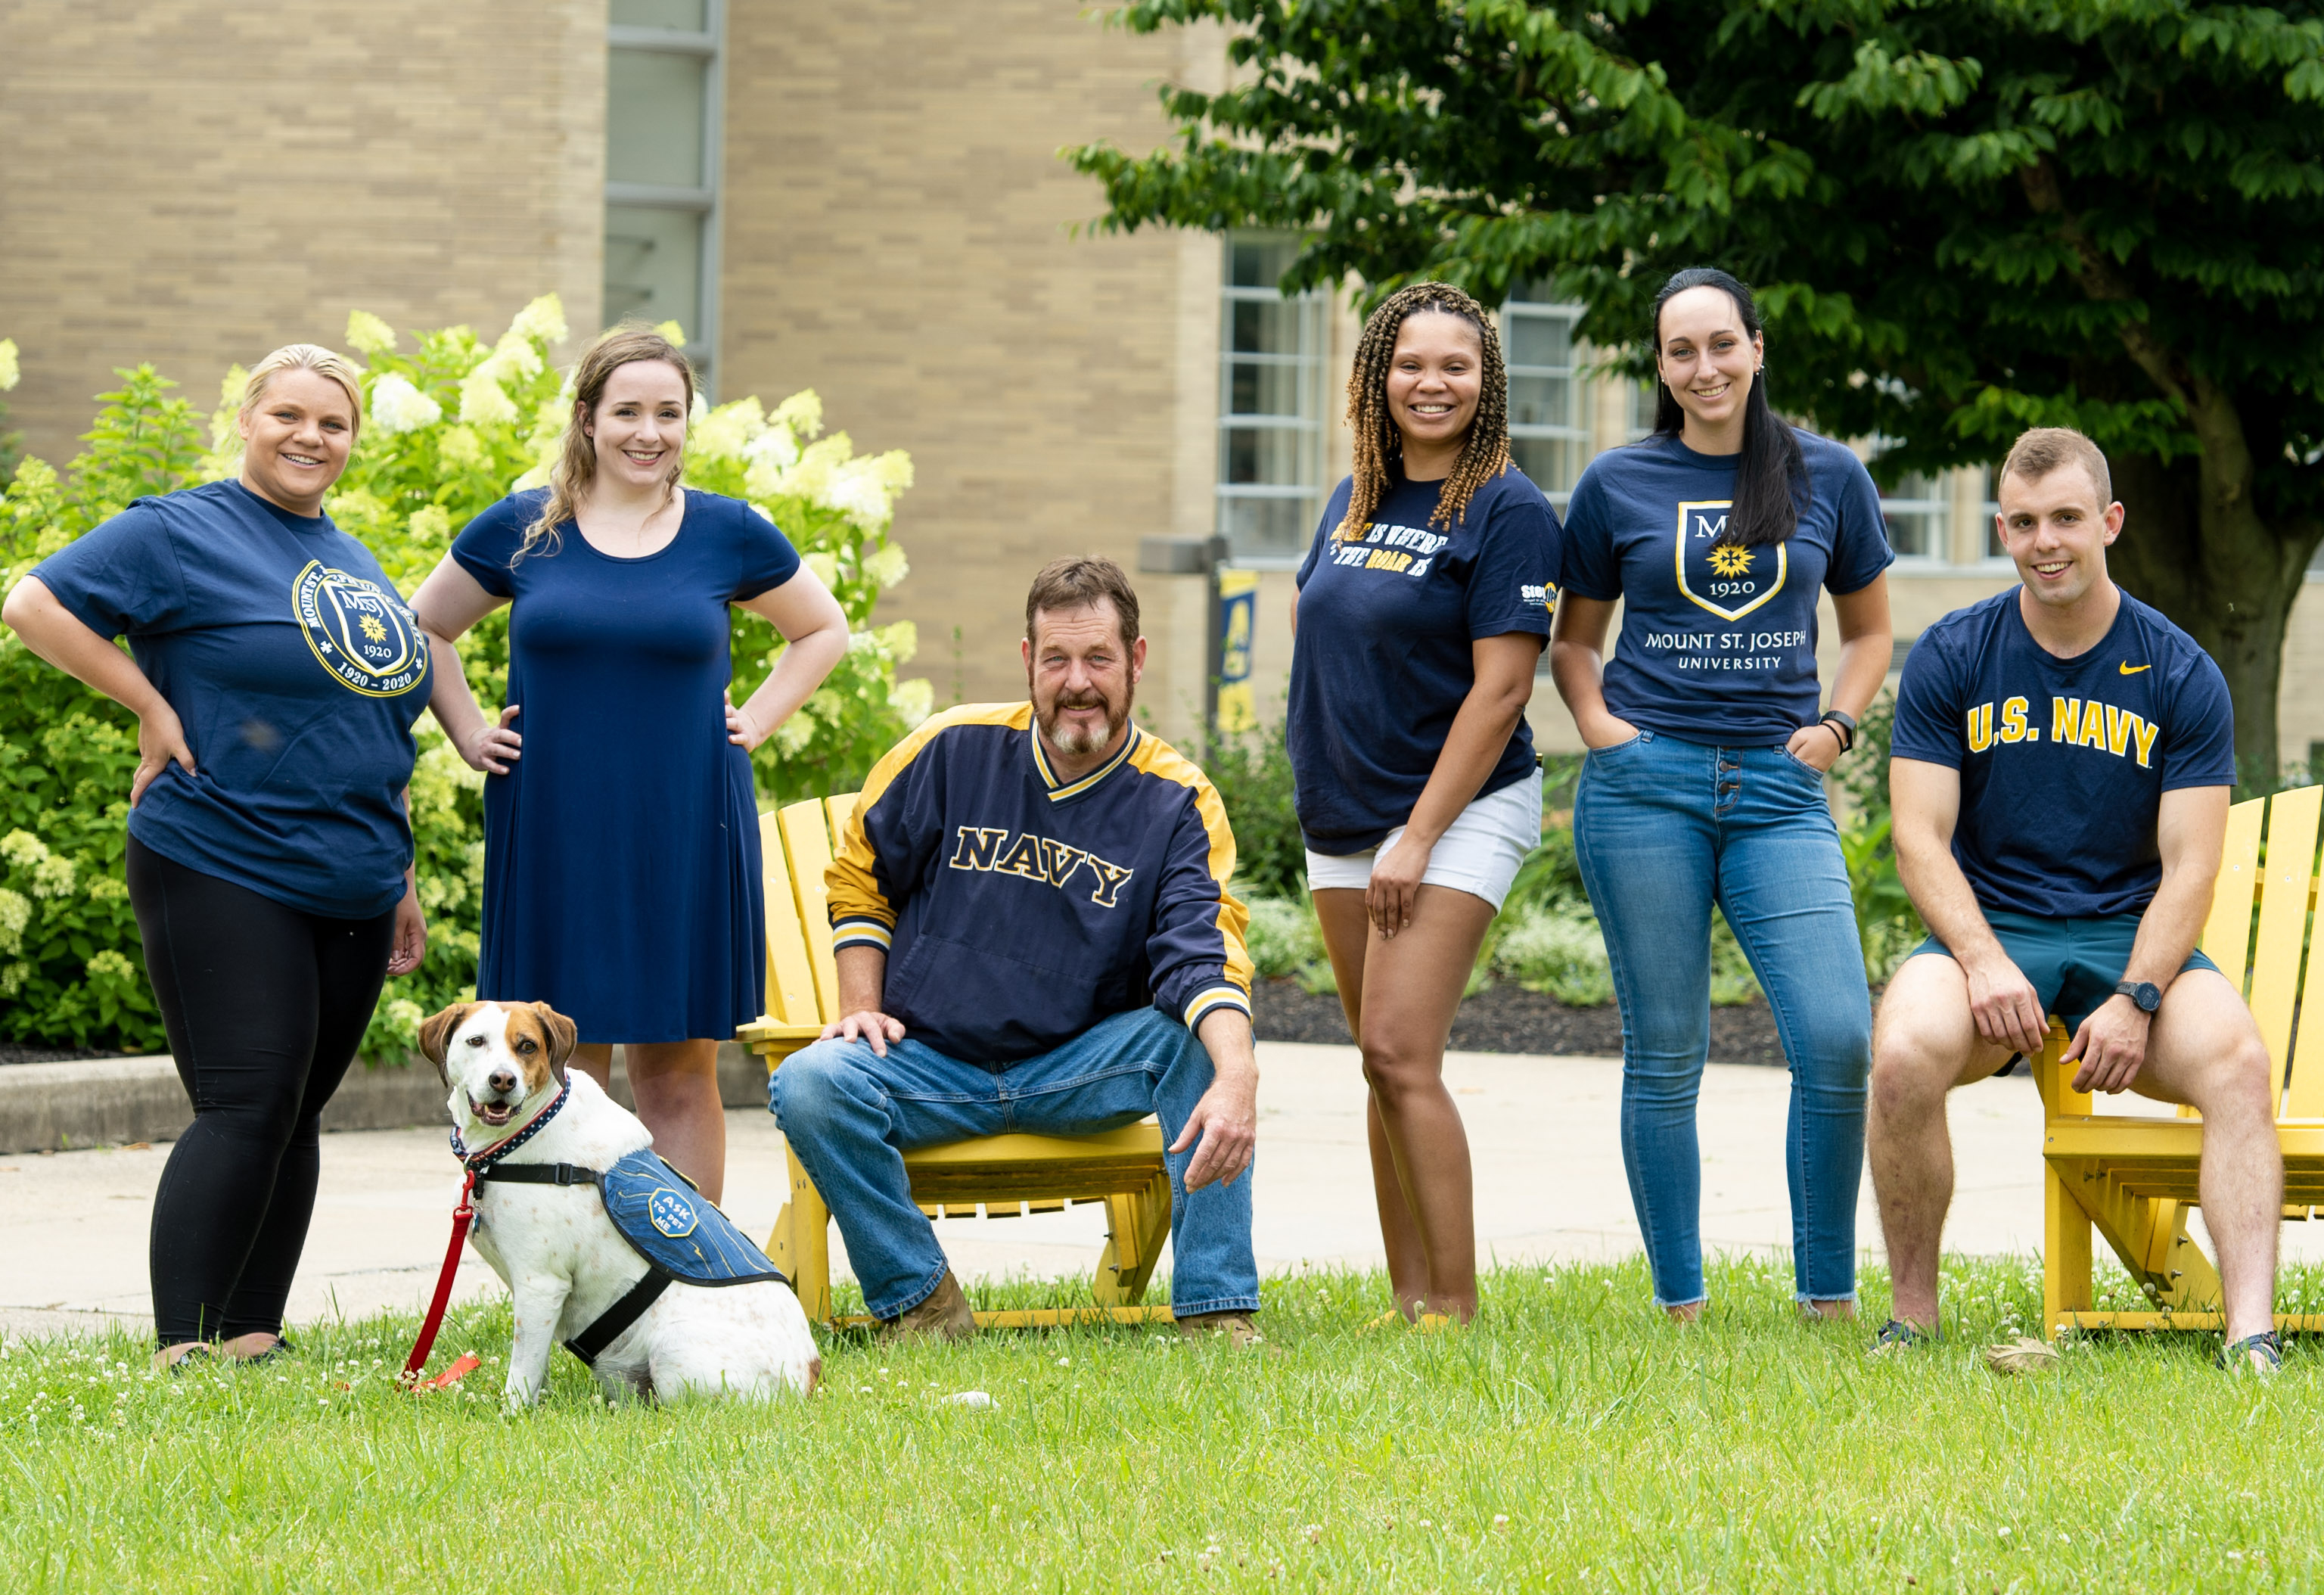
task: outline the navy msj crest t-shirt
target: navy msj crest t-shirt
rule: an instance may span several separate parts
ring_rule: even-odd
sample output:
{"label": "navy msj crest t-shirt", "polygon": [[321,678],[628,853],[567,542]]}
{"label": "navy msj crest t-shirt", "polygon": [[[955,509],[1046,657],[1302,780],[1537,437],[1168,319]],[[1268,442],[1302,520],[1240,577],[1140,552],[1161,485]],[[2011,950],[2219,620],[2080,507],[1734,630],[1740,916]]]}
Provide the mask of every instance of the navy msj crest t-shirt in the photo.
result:
{"label": "navy msj crest t-shirt", "polygon": [[325,516],[296,517],[229,480],[136,502],[37,567],[33,573],[81,622],[104,637],[126,636],[138,666],[180,718],[198,770],[190,777],[173,761],[152,782],[129,816],[129,833],[162,857],[301,910],[340,918],[373,918],[400,900],[413,847],[401,798],[416,762],[411,728],[432,691],[428,648],[413,614],[368,550]]}
{"label": "navy msj crest t-shirt", "polygon": [[[1298,576],[1298,622],[1291,672],[1287,736],[1299,821],[1306,847],[1322,855],[1342,856],[1369,851],[1406,823],[1434,769],[1453,720],[1474,683],[1474,641],[1510,633],[1548,635],[1559,546],[1558,520],[1540,490],[1513,466],[1476,490],[1461,520],[1432,528],[1443,483],[1392,477],[1388,492],[1360,535],[1334,539],[1351,497],[1352,479],[1343,480],[1331,497]],[[1526,778],[1536,764],[1529,728],[1521,715],[1480,798]]]}
{"label": "navy msj crest t-shirt", "polygon": [[1920,636],[1903,669],[1892,737],[1893,757],[1952,767],[1960,774],[1960,806],[1952,850],[1982,909],[2052,917],[2092,917],[2143,911],[2160,883],[2159,807],[2163,792],[2190,787],[2231,786],[2235,780],[2233,702],[2218,667],[2183,631],[2127,593],[2105,639],[2072,659],[2055,658],[2033,639],[2021,613],[2019,587],[1946,615]]}
{"label": "navy msj crest t-shirt", "polygon": [[1603,694],[1609,713],[1645,730],[1698,743],[1778,746],[1818,717],[1820,695],[1816,664],[1818,590],[1847,595],[1868,585],[1893,560],[1875,486],[1864,465],[1846,447],[1796,428],[1810,493],[1794,535],[1784,543],[1745,549],[1720,544],[1731,508],[1738,456],[1701,455],[1670,434],[1600,453],[1584,470],[1565,514],[1561,588],[1572,595],[1625,604],[1614,656],[1604,671]]}

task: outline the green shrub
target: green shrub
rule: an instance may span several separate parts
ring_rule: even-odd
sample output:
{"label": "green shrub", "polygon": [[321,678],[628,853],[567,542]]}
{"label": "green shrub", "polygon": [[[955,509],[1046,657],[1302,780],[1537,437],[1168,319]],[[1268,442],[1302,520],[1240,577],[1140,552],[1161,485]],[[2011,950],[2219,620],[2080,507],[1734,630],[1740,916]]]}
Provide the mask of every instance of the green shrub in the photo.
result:
{"label": "green shrub", "polygon": [[[163,1043],[120,877],[126,790],[135,763],[134,716],[37,660],[13,634],[0,634],[0,1037],[21,1042],[155,1048]],[[857,458],[845,433],[822,437],[821,401],[807,391],[767,411],[756,398],[696,411],[687,448],[688,484],[748,499],[773,519],[839,598],[854,629],[848,655],[799,714],[753,755],[762,800],[779,802],[858,786],[872,762],[928,712],[929,684],[895,679],[915,646],[909,624],[869,628],[873,604],[908,567],[888,535],[895,497],[911,484],[910,462],[899,452]],[[327,509],[339,526],[365,543],[406,595],[440,561],[460,527],[514,487],[540,485],[561,434],[571,398],[547,353],[567,332],[552,295],[534,301],[490,345],[463,326],[420,335],[410,355],[385,323],[360,310],[350,317],[346,342],[366,357],[366,427]],[[176,491],[235,471],[233,421],[246,374],[229,370],[206,439],[198,416],[150,365],[127,371],[64,475],[27,458],[0,500],[0,589],[138,496]],[[389,986],[363,1046],[373,1058],[404,1056],[426,1012],[473,991],[483,882],[482,776],[467,769],[426,718],[410,791],[420,897],[430,918],[429,951],[420,970]],[[507,612],[500,611],[460,641],[470,684],[489,711],[504,698]],[[763,680],[782,646],[766,621],[737,613],[733,630],[737,703]]]}
{"label": "green shrub", "polygon": [[1248,934],[1248,946],[1259,979],[1270,980],[1298,975],[1325,956],[1320,927],[1307,902],[1270,897],[1253,897],[1248,903],[1250,917]]}
{"label": "green shrub", "polygon": [[1613,985],[1604,942],[1596,921],[1584,906],[1562,905],[1524,908],[1513,919],[1504,908],[1505,926],[1493,956],[1494,970],[1528,990],[1550,995],[1569,1007],[1600,1006],[1613,1000]]}
{"label": "green shrub", "polygon": [[1238,890],[1247,889],[1250,895],[1293,899],[1305,891],[1305,849],[1294,803],[1294,788],[1284,720],[1271,725],[1240,737],[1220,736],[1208,748],[1204,771],[1219,793],[1236,840]]}

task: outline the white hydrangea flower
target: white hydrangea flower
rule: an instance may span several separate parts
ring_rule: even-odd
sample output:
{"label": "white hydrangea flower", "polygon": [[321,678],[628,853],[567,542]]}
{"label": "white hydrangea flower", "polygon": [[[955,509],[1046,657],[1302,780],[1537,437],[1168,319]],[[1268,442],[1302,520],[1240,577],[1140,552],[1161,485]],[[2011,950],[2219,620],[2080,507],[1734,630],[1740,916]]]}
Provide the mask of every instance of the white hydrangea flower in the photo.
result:
{"label": "white hydrangea flower", "polygon": [[707,410],[690,426],[687,437],[687,452],[692,456],[715,460],[744,460],[752,445],[767,427],[762,409],[756,398],[748,398]]}
{"label": "white hydrangea flower", "polygon": [[514,403],[488,370],[488,363],[474,370],[462,381],[459,419],[464,423],[492,426],[504,426],[518,420],[519,413]]}
{"label": "white hydrangea flower", "polygon": [[50,857],[49,851],[40,838],[29,832],[20,828],[12,830],[4,837],[0,837],[0,860],[19,868],[32,868]]}
{"label": "white hydrangea flower", "polygon": [[486,463],[488,456],[483,441],[473,429],[466,426],[456,425],[447,429],[438,440],[438,456],[447,464],[459,468],[479,468]]}
{"label": "white hydrangea flower", "polygon": [[67,857],[51,854],[35,865],[32,871],[32,885],[33,895],[39,898],[60,898],[71,895],[75,887],[76,871],[73,861]]}
{"label": "white hydrangea flower", "polygon": [[933,685],[927,678],[915,678],[897,683],[890,694],[889,705],[902,719],[908,730],[916,728],[928,717],[933,708]]}
{"label": "white hydrangea flower", "polygon": [[779,753],[785,756],[796,756],[804,751],[812,740],[816,728],[814,720],[803,711],[797,713],[778,728],[772,739]]}
{"label": "white hydrangea flower", "polygon": [[21,374],[18,346],[13,339],[0,339],[0,392],[13,390],[20,383]]}
{"label": "white hydrangea flower", "polygon": [[546,368],[540,355],[532,340],[512,328],[500,338],[480,369],[489,366],[495,381],[528,381]]}
{"label": "white hydrangea flower", "polygon": [[869,460],[849,460],[830,473],[816,498],[826,507],[845,515],[852,523],[866,532],[878,532],[892,519],[890,496],[881,475]]}
{"label": "white hydrangea flower", "polygon": [[376,315],[359,309],[350,311],[345,338],[350,346],[368,356],[393,351],[397,346],[397,336],[391,326]]}
{"label": "white hydrangea flower", "polygon": [[428,505],[414,512],[410,518],[410,531],[414,540],[425,546],[447,541],[451,534],[451,517],[447,511],[438,505]]}
{"label": "white hydrangea flower", "polygon": [[862,573],[882,590],[895,586],[908,574],[909,567],[906,554],[899,546],[890,543],[879,549],[863,559],[862,566]]}
{"label": "white hydrangea flower", "polygon": [[895,664],[908,662],[916,654],[918,647],[916,623],[906,619],[878,629],[872,633]]}
{"label": "white hydrangea flower", "polygon": [[555,462],[543,459],[511,482],[507,491],[512,493],[548,487]]}
{"label": "white hydrangea flower", "polygon": [[811,388],[791,395],[782,402],[770,417],[770,423],[782,425],[799,437],[813,438],[821,433],[823,422],[823,407],[818,394]]}
{"label": "white hydrangea flower", "polygon": [[0,970],[0,996],[15,996],[32,972],[32,964],[19,961]]}
{"label": "white hydrangea flower", "polygon": [[826,588],[835,585],[837,578],[837,564],[835,557],[826,552],[816,551],[807,554],[803,561]]}
{"label": "white hydrangea flower", "polygon": [[122,953],[114,949],[104,949],[92,955],[85,964],[86,973],[92,978],[109,977],[115,980],[130,980],[135,977],[136,968]]}
{"label": "white hydrangea flower", "polygon": [[21,951],[23,936],[31,919],[31,904],[23,895],[5,888],[0,888],[0,953],[14,954]]}
{"label": "white hydrangea flower", "polygon": [[510,333],[552,346],[563,342],[569,335],[559,296],[553,292],[536,298],[521,311],[511,325]]}
{"label": "white hydrangea flower", "polygon": [[681,349],[686,346],[687,340],[681,325],[673,318],[658,325],[653,330],[672,345]]}
{"label": "white hydrangea flower", "polygon": [[442,418],[442,405],[421,392],[401,373],[390,373],[375,378],[370,392],[370,419],[374,430],[383,436],[397,436],[436,425]]}

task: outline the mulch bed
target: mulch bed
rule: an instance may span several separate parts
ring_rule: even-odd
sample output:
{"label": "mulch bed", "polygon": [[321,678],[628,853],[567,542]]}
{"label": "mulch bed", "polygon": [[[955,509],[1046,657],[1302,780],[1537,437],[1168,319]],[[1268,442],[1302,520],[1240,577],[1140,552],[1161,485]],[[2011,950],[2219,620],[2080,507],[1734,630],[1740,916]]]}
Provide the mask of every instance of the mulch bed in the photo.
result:
{"label": "mulch bed", "polygon": [[[1617,1007],[1573,1008],[1512,984],[1501,984],[1464,1000],[1454,1019],[1450,1044],[1452,1050],[1620,1056],[1620,1019]],[[1256,1033],[1259,1039],[1347,1045],[1351,1041],[1337,996],[1308,994],[1290,979],[1261,982],[1254,1000]],[[1786,1067],[1769,1008],[1761,998],[1747,1005],[1711,1009],[1709,1057],[1711,1062]]]}
{"label": "mulch bed", "polygon": [[99,1050],[57,1048],[0,1043],[0,1065],[111,1058],[132,1056],[115,1050]]}

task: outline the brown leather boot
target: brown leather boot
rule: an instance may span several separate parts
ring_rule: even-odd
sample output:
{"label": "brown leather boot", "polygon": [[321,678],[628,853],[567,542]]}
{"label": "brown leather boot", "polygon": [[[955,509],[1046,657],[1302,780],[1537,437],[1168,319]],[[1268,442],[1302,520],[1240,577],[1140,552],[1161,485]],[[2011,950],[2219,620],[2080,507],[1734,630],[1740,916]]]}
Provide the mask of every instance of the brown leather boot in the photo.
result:
{"label": "brown leather boot", "polygon": [[1188,1315],[1176,1320],[1180,1334],[1188,1341],[1196,1341],[1213,1336],[1224,1336],[1231,1349],[1238,1351],[1264,1344],[1264,1337],[1249,1312],[1231,1310]]}
{"label": "brown leather boot", "polygon": [[948,1269],[934,1291],[918,1304],[883,1325],[880,1336],[884,1344],[919,1338],[952,1341],[967,1339],[976,1333],[977,1326],[972,1310],[953,1273]]}

